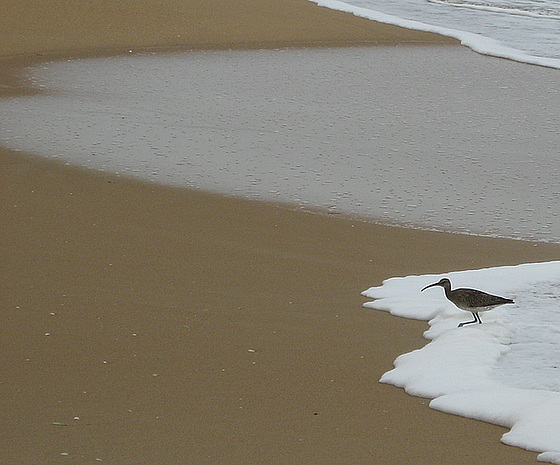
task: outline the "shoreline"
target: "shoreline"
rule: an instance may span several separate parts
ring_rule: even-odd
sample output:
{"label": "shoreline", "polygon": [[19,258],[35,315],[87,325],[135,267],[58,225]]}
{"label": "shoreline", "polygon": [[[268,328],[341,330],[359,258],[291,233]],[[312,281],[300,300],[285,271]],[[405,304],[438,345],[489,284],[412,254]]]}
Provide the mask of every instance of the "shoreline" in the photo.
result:
{"label": "shoreline", "polygon": [[[554,213],[559,205],[553,195],[556,178],[549,160],[555,148],[546,127],[559,117],[553,90],[558,83],[557,72],[474,55],[469,49],[441,45],[436,55],[431,47],[376,46],[335,49],[286,49],[267,51],[146,52],[120,57],[51,62],[35,66],[29,74],[39,94],[33,112],[29,112],[29,99],[5,101],[5,132],[1,138],[9,146],[64,159],[74,164],[139,176],[147,180],[272,201],[288,202],[373,218],[374,222],[418,229],[444,231],[544,242],[560,242],[560,225]],[[517,118],[522,106],[525,125],[518,127],[507,124]],[[469,173],[477,180],[467,183],[461,173]],[[403,78],[393,83],[390,70]],[[477,68],[477,77],[468,76],[470,68]],[[155,127],[150,114],[159,114]],[[165,75],[165,84],[153,78]],[[99,106],[106,117],[100,120]],[[542,126],[542,138],[535,137]],[[60,131],[60,139],[50,136]]]}
{"label": "shoreline", "polygon": [[[385,46],[396,47],[434,47],[434,43],[426,42],[409,42],[397,43],[393,42],[381,43],[375,41],[337,42],[308,43],[304,41],[288,42],[253,43],[205,45],[196,44],[190,45],[131,47],[97,48],[68,51],[54,51],[45,53],[27,54],[12,56],[0,56],[0,63],[4,64],[0,72],[0,99],[5,98],[32,95],[42,92],[40,90],[29,86],[21,74],[23,70],[45,63],[73,60],[105,58],[139,54],[167,54],[212,51],[228,51],[239,50],[243,51],[258,50],[286,50],[335,48],[339,49],[351,48]],[[440,46],[461,46],[456,44],[443,42]]]}
{"label": "shoreline", "polygon": [[[101,460],[120,464],[231,463],[412,463],[537,463],[535,454],[499,443],[503,428],[429,410],[425,399],[412,398],[398,389],[377,382],[398,355],[425,344],[421,334],[425,324],[362,309],[361,291],[392,276],[550,260],[559,255],[560,246],[374,225],[342,217],[289,210],[278,205],[147,183],[2,150],[2,185],[6,200],[1,210],[3,243],[9,244],[1,278],[7,290],[2,296],[6,350],[0,368],[10,376],[3,383],[7,407],[1,414],[10,448],[0,453],[4,462],[52,463],[59,459],[87,463]],[[290,2],[294,17],[311,13],[304,1]],[[347,17],[341,27],[354,34],[355,17]],[[345,13],[324,11],[336,24]],[[147,42],[162,32],[155,29],[142,38]],[[19,92],[22,88],[16,85],[1,92]],[[369,34],[376,25],[366,24]]]}
{"label": "shoreline", "polygon": [[[234,4],[229,0],[213,0],[202,5],[191,2],[186,3],[170,0],[157,4],[150,0],[137,0],[134,10],[124,5],[93,2],[85,6],[69,4],[63,7],[58,0],[31,0],[22,5],[14,0],[6,1],[4,16],[0,19],[3,41],[0,45],[0,56],[44,54],[53,51],[66,54],[86,50],[109,50],[134,48],[188,46],[222,48],[245,46],[257,47],[296,43],[309,45],[324,43],[339,44],[364,42],[387,43],[422,42],[459,44],[457,40],[432,33],[410,30],[396,26],[375,22],[349,14],[335,11],[304,0],[287,0],[281,3],[270,0],[258,1],[258,8],[252,0]],[[126,28],[127,23],[134,27]]]}
{"label": "shoreline", "polygon": [[[557,250],[560,255],[560,242],[532,240],[523,238],[474,233],[458,230],[424,226],[420,224],[404,223],[397,220],[380,218],[340,211],[332,211],[324,207],[309,205],[300,205],[286,201],[276,201],[232,193],[225,193],[199,188],[150,181],[138,176],[112,172],[73,164],[62,159],[51,159],[38,155],[6,149],[0,145],[0,151],[6,156],[7,164],[17,164],[19,160],[24,163],[47,165],[55,169],[66,170],[89,177],[110,178],[128,183],[150,186],[155,186],[173,191],[182,191],[205,196],[222,198],[234,201],[245,202],[252,204],[263,204],[285,212],[331,218],[350,223],[358,223],[375,227],[404,230],[429,234],[445,235],[474,238],[493,241],[502,241],[514,244],[519,243],[530,244],[534,247],[544,246],[553,254]],[[498,266],[523,264],[530,260],[532,254],[523,253],[524,259],[517,263],[506,262],[488,266]],[[537,262],[558,260],[556,258],[545,259],[539,254],[533,259]],[[442,269],[438,272],[462,271],[454,269]],[[513,249],[514,245],[508,248]]]}

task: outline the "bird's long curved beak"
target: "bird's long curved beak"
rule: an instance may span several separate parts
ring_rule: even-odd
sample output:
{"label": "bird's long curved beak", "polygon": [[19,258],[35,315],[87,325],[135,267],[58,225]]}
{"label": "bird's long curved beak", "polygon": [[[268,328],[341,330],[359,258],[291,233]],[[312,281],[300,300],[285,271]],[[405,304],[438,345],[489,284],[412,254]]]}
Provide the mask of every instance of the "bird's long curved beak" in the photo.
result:
{"label": "bird's long curved beak", "polygon": [[425,287],[421,290],[421,292],[429,288],[436,286],[438,286],[439,283],[434,283],[432,284],[431,284]]}

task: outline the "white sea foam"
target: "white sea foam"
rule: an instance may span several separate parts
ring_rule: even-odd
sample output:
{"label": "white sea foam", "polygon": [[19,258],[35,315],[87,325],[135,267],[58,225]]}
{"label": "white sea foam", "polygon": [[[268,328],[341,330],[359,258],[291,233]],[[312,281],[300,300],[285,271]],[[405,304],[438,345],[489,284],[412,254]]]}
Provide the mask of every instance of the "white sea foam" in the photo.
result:
{"label": "white sea foam", "polygon": [[171,184],[328,209],[430,229],[451,229],[469,233],[560,242],[560,167],[557,162],[560,139],[560,73],[554,70],[481,57],[461,47],[425,48],[377,47],[356,49],[205,52],[120,57],[52,63],[28,70],[29,78],[44,94],[3,100],[0,107],[0,141],[11,148],[28,151],[82,165]]}
{"label": "white sea foam", "polygon": [[510,59],[527,63],[560,69],[560,3],[556,0],[524,1],[492,0],[486,1],[458,0],[396,0],[389,2],[380,0],[310,0],[319,5],[350,13],[373,20],[417,30],[437,33],[458,39],[463,44],[480,53]]}
{"label": "white sea foam", "polygon": [[[430,342],[423,348],[397,357],[394,369],[384,374],[380,381],[401,387],[413,395],[431,398],[430,406],[435,409],[504,426],[511,430],[502,437],[502,442],[541,453],[538,460],[560,464],[560,327],[560,262],[543,263],[456,272],[439,275],[412,276],[388,279],[379,287],[373,287],[365,291],[364,296],[375,300],[365,303],[366,307],[390,312],[398,316],[429,321],[429,328],[424,335]],[[437,287],[421,292],[424,286],[438,281],[442,277],[450,278],[454,287],[471,287],[514,299],[516,304],[503,306],[481,315],[484,323],[457,328],[458,323],[470,318],[470,314],[460,311],[444,297],[443,289]]]}

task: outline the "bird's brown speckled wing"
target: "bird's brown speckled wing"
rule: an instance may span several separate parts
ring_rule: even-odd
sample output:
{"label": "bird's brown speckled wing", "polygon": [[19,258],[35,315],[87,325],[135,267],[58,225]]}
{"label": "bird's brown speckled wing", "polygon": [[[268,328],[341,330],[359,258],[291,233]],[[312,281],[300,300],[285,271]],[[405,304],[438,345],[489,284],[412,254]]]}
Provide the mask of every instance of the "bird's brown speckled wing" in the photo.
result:
{"label": "bird's brown speckled wing", "polygon": [[489,294],[482,291],[471,289],[465,289],[461,288],[452,291],[454,304],[461,308],[492,307],[509,303],[513,303],[513,300]]}

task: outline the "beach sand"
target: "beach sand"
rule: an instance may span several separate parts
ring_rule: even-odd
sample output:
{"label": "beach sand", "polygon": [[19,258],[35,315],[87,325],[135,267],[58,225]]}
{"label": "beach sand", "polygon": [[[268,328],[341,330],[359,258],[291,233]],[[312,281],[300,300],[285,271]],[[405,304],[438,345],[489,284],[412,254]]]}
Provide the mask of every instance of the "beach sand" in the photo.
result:
{"label": "beach sand", "polygon": [[[0,462],[24,464],[85,463],[138,464],[401,464],[406,463],[455,464],[536,463],[536,454],[499,444],[503,428],[430,410],[425,399],[410,397],[401,390],[377,382],[399,354],[425,345],[422,332],[426,324],[363,309],[360,292],[388,277],[558,259],[560,246],[379,226],[338,216],[306,213],[283,206],[161,186],[83,170],[2,149],[0,161],[2,266],[1,271],[2,355],[0,359],[3,435]],[[267,1],[182,1],[94,2],[85,5],[59,1],[6,2],[0,25],[3,94],[26,92],[25,83],[17,80],[19,67],[46,55],[109,54],[132,48],[176,47],[211,48],[398,43],[450,43],[448,39],[386,26],[321,8],[305,0]]]}

